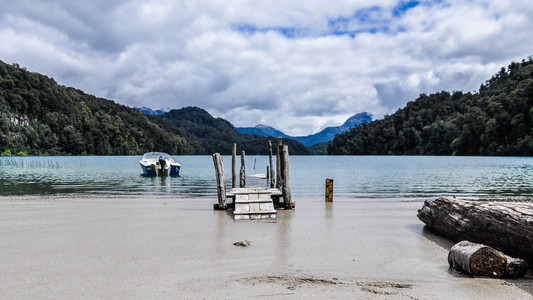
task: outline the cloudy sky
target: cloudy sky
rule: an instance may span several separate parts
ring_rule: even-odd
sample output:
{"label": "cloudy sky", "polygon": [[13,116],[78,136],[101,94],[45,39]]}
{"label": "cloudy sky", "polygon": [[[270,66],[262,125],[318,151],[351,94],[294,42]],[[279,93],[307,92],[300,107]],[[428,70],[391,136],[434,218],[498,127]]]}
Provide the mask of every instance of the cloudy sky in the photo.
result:
{"label": "cloudy sky", "polygon": [[329,126],[341,125],[350,115],[366,110],[378,118],[392,113],[420,94],[441,91],[477,91],[481,83],[512,61],[519,61],[533,54],[533,1],[469,0],[435,1],[359,0],[272,0],[268,1],[228,0],[97,0],[85,1],[63,0],[4,0],[0,6],[0,60],[9,63],[17,63],[31,71],[42,73],[54,78],[61,84],[78,88],[88,93],[128,105],[156,108],[198,106],[239,126],[270,125],[291,135],[307,135]]}

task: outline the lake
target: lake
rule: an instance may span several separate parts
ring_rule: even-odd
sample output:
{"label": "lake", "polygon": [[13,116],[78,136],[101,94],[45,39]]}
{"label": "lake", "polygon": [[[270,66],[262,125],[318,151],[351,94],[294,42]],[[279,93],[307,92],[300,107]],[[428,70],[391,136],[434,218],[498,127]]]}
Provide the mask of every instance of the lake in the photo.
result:
{"label": "lake", "polygon": [[[290,156],[290,171],[291,189],[295,200],[308,198],[317,199],[324,198],[325,178],[334,178],[334,199],[380,199],[386,201],[419,201],[444,195],[454,195],[461,198],[490,200],[533,201],[533,157],[474,157],[400,156]],[[0,157],[0,196],[15,195],[50,195],[73,194],[123,195],[161,195],[181,198],[216,197],[215,173],[211,156],[173,156],[182,166],[180,177],[162,178],[144,177],[139,163],[141,156],[46,156],[42,157]],[[246,168],[248,174],[266,173],[269,156],[246,156]],[[231,156],[223,156],[227,181],[231,185]],[[266,185],[266,180],[248,179],[249,185]],[[237,170],[241,163],[238,157]]]}

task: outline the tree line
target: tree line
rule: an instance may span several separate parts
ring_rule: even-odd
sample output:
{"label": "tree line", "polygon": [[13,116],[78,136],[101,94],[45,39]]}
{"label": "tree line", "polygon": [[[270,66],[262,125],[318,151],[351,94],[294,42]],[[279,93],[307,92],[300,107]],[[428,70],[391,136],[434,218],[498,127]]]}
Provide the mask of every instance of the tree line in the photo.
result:
{"label": "tree line", "polygon": [[[161,116],[150,116],[142,114],[134,109],[106,99],[96,97],[74,88],[60,85],[53,79],[41,74],[30,72],[16,64],[10,65],[0,61],[0,155],[137,155],[152,151],[160,151],[178,155],[183,154],[210,154],[217,152],[224,154],[231,154],[231,144],[235,142],[249,154],[267,154],[267,138],[238,133],[229,122],[222,119],[215,119],[204,110],[197,108],[187,108],[171,111]],[[285,141],[289,143],[293,154],[308,154],[307,148],[297,142]]]}
{"label": "tree line", "polygon": [[339,155],[473,155],[502,156],[533,156],[533,58],[529,58],[519,63],[513,61],[507,68],[503,67],[498,73],[481,85],[478,93],[451,92],[444,91],[429,95],[423,94],[393,114],[386,116],[382,119],[356,126],[349,131],[336,136],[327,146],[328,154]]}

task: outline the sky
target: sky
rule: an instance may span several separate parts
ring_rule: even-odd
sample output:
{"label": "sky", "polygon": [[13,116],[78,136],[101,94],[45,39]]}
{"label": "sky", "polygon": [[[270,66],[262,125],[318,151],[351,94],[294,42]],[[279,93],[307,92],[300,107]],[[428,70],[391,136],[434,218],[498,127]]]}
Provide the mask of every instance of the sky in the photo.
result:
{"label": "sky", "polygon": [[444,90],[474,92],[502,67],[533,55],[533,0],[450,0],[405,1],[389,0],[308,0],[304,1],[286,0],[253,1],[243,0],[96,0],[86,1],[64,0],[0,0],[0,60],[52,77],[61,84],[78,88],[88,93],[134,107],[146,106],[154,109],[196,106],[205,109],[214,116],[226,119],[238,127],[266,124],[295,136],[315,133],[328,126],[338,126],[355,113],[368,112],[376,119],[392,113],[423,93],[430,94]]}

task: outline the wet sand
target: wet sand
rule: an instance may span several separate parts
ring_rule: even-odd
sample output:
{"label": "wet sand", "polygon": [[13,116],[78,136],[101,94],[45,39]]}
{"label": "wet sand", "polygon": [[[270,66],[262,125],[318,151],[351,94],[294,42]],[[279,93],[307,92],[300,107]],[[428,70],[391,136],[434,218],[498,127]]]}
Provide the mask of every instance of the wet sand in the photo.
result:
{"label": "wet sand", "polygon": [[[399,299],[533,299],[533,279],[531,272],[521,280],[504,280],[473,278],[448,270],[447,255],[453,243],[427,232],[416,216],[422,202],[379,202],[371,200],[337,200],[326,205],[322,200],[297,199],[295,211],[279,211],[277,223],[254,221],[233,221],[230,213],[211,209],[215,199],[175,199],[167,197],[0,197],[0,299],[86,298],[112,299],[165,298],[236,298],[251,297],[280,298]],[[246,240],[252,243],[247,247],[237,247],[232,243]]]}

